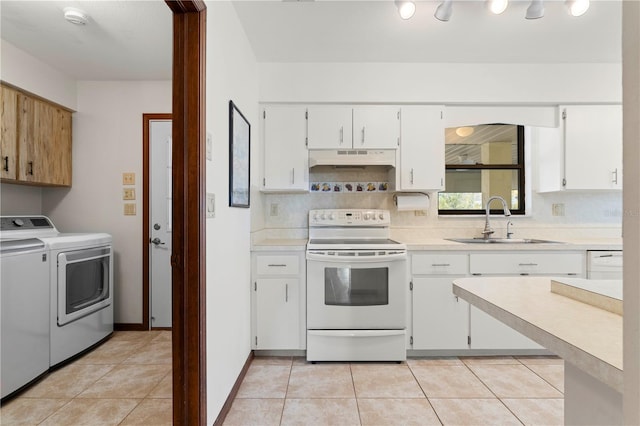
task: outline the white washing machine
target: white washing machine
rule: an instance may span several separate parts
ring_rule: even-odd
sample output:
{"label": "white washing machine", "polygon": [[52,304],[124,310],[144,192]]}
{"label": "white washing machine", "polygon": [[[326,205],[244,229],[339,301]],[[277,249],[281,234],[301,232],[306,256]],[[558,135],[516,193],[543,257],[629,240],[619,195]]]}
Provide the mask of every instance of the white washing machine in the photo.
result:
{"label": "white washing machine", "polygon": [[2,220],[2,227],[0,233],[0,370],[0,384],[1,398],[4,399],[47,372],[49,368],[50,331],[49,326],[50,285],[49,281],[50,265],[50,257],[45,245],[42,241],[35,238],[18,238],[11,236],[11,232],[5,232],[5,226],[9,221]]}
{"label": "white washing machine", "polygon": [[112,237],[105,233],[60,233],[46,216],[24,216],[13,220],[19,219],[30,235],[43,241],[49,252],[51,261],[49,270],[50,288],[49,308],[50,316],[49,326],[50,335],[49,365],[54,366],[78,354],[103,340],[113,332],[113,270]]}

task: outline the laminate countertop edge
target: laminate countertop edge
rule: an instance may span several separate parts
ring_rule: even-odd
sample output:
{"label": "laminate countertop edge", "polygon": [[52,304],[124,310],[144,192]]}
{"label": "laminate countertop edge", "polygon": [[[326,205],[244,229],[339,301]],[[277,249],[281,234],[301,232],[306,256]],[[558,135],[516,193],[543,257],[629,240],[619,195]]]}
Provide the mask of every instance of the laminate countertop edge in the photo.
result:
{"label": "laminate countertop edge", "polygon": [[600,309],[551,292],[550,287],[551,277],[483,277],[481,278],[461,278],[453,281],[453,293],[464,300],[538,343],[572,364],[619,392],[623,392],[622,351],[622,317]]}

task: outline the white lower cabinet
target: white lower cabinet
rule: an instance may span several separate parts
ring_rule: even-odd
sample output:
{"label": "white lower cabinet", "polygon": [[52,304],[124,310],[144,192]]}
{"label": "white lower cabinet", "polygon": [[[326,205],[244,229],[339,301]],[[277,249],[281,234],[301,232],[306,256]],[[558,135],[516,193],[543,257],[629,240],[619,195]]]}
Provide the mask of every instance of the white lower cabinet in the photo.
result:
{"label": "white lower cabinet", "polygon": [[[575,277],[584,276],[585,270],[585,252],[526,252],[513,253],[470,253],[470,274],[477,276],[506,276],[510,275],[539,276],[571,276]],[[493,317],[470,305],[469,310],[470,336],[470,349],[511,349],[515,350],[530,349],[543,349],[543,347]]]}
{"label": "white lower cabinet", "polygon": [[452,292],[452,280],[464,277],[455,275],[444,277],[413,277],[413,349],[426,350],[468,349],[467,343],[469,323],[468,303],[456,297]]}
{"label": "white lower cabinet", "polygon": [[256,349],[296,349],[300,347],[299,330],[299,280],[294,278],[265,278],[255,280],[256,304],[256,322],[255,345]]}
{"label": "white lower cabinet", "polygon": [[252,257],[253,279],[251,284],[252,302],[252,349],[263,350],[295,350],[306,349],[306,316],[305,265],[304,252],[295,253],[291,252],[274,251],[254,253]]}

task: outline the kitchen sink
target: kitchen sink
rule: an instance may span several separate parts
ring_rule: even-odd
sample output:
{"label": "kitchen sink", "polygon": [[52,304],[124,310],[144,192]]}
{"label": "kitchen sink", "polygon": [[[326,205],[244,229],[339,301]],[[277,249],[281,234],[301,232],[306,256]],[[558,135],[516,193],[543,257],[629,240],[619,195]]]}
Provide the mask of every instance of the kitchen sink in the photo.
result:
{"label": "kitchen sink", "polygon": [[481,238],[447,238],[446,240],[463,243],[474,244],[489,244],[493,243],[502,244],[562,244],[561,242],[548,240],[534,239],[503,238],[491,238],[487,239]]}

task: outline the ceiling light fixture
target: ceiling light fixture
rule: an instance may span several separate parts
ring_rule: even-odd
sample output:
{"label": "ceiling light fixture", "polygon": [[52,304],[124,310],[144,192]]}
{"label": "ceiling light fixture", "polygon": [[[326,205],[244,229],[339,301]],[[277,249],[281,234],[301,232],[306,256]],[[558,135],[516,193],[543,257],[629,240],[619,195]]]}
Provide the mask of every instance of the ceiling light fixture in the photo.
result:
{"label": "ceiling light fixture", "polygon": [[526,19],[538,19],[544,17],[544,7],[543,0],[532,0],[530,5],[527,9],[526,14]]}
{"label": "ceiling light fixture", "polygon": [[589,9],[590,5],[590,0],[567,0],[566,3],[570,14],[575,17],[582,16]]}
{"label": "ceiling light fixture", "polygon": [[452,12],[452,0],[444,0],[437,8],[435,13],[434,15],[438,20],[443,21],[447,21],[450,19]]}
{"label": "ceiling light fixture", "polygon": [[416,10],[416,4],[412,1],[394,0],[395,3],[398,9],[399,14],[402,19],[406,20],[411,18],[414,14]]}
{"label": "ceiling light fixture", "polygon": [[488,0],[487,3],[489,9],[492,13],[497,15],[503,13],[506,9],[508,5],[508,0]]}
{"label": "ceiling light fixture", "polygon": [[82,10],[70,7],[68,7],[63,9],[64,17],[67,21],[76,25],[86,25],[88,22],[89,16]]}
{"label": "ceiling light fixture", "polygon": [[462,137],[466,137],[469,136],[474,133],[474,128],[472,127],[458,127],[455,132],[458,136]]}

